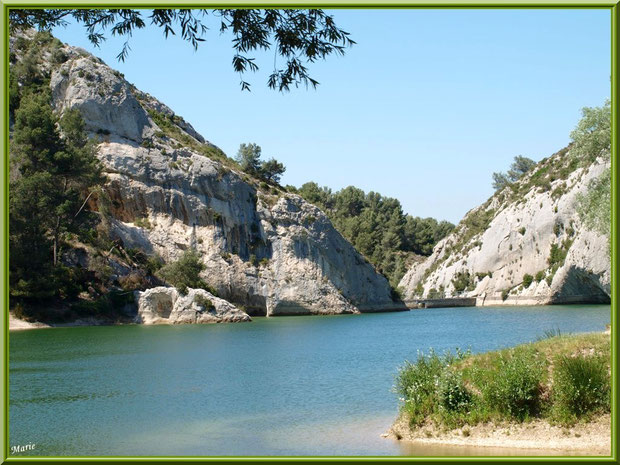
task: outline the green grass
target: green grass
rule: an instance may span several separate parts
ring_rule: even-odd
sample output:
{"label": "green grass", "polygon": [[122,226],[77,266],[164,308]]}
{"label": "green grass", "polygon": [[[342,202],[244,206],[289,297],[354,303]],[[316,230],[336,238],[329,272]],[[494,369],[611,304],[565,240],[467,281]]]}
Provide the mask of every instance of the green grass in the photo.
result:
{"label": "green grass", "polygon": [[414,428],[428,422],[450,428],[490,421],[519,423],[538,418],[566,425],[590,419],[592,415],[610,410],[609,384],[610,340],[607,334],[566,335],[555,330],[547,331],[545,337],[535,342],[508,349],[475,355],[461,352],[439,355],[431,351],[428,355],[421,354],[415,363],[406,362],[397,375],[396,390],[401,399],[401,413],[408,418],[410,427]]}

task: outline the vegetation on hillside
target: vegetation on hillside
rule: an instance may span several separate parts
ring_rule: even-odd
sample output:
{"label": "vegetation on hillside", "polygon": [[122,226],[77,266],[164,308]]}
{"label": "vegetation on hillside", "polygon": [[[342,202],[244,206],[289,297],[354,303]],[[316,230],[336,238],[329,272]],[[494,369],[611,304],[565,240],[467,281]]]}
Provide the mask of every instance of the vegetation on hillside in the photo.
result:
{"label": "vegetation on hillside", "polygon": [[493,178],[493,187],[495,191],[499,191],[517,181],[522,177],[537,164],[529,158],[519,155],[514,158],[514,161],[507,173],[499,172],[494,172],[492,176]]}
{"label": "vegetation on hillside", "polygon": [[[521,156],[516,157],[508,173],[493,173],[495,193],[485,203],[469,212],[455,228],[440,257],[429,266],[413,292],[417,295],[422,295],[428,278],[445,262],[449,266],[467,255],[471,250],[482,246],[481,237],[498,213],[508,207],[523,202],[530,192],[549,193],[551,199],[557,202],[579,178],[569,179],[578,169],[584,169],[579,176],[583,175],[596,159],[609,160],[611,145],[611,117],[610,102],[606,101],[602,107],[582,108],[582,118],[571,135],[572,142],[569,146],[535,164],[532,160]],[[576,207],[581,221],[585,227],[607,236],[611,241],[611,168],[606,168],[597,178],[590,181],[587,192],[578,194]],[[536,272],[535,282],[545,280],[550,285],[557,270],[563,265],[569,250],[575,239],[577,225],[573,220],[567,224],[557,221],[553,231],[558,240],[552,244],[548,254],[547,267]],[[476,283],[491,272],[486,269],[467,280],[462,279],[464,270],[458,270],[452,282],[456,291],[460,292],[475,289]],[[535,280],[525,274],[521,283],[504,290],[503,295],[507,298],[510,293],[527,287]],[[428,296],[441,297],[445,295],[445,288],[428,290]],[[526,232],[523,227],[519,231],[522,235]]]}
{"label": "vegetation on hillside", "polygon": [[14,127],[11,140],[11,169],[9,217],[10,225],[10,269],[11,295],[25,299],[38,299],[77,293],[67,276],[71,274],[61,264],[59,258],[63,250],[64,240],[68,235],[77,233],[92,219],[85,204],[88,197],[103,180],[101,167],[95,155],[95,147],[86,137],[83,121],[78,112],[68,111],[61,119],[52,109],[50,92],[46,81],[50,78],[37,67],[38,62],[37,47],[47,42],[47,37],[40,33],[35,39],[29,50],[24,50],[25,61],[12,68],[12,76],[19,89],[13,100]]}
{"label": "vegetation on hillside", "polygon": [[[11,57],[10,72],[10,110],[13,123],[10,136],[9,261],[9,285],[10,305],[20,317],[59,321],[86,316],[115,317],[123,304],[132,299],[131,290],[148,286],[158,260],[135,251],[125,250],[108,237],[109,200],[101,187],[105,180],[96,152],[97,141],[88,138],[82,116],[77,110],[67,110],[61,116],[52,108],[49,82],[51,70],[61,62],[62,44],[48,32],[37,32],[31,40],[21,37],[16,39]],[[132,271],[126,276],[116,277],[111,261],[112,257]],[[51,69],[43,64],[46,53],[52,57]]]}
{"label": "vegetation on hillside", "polygon": [[415,363],[406,362],[397,375],[396,389],[401,399],[401,414],[406,416],[412,429],[428,422],[452,428],[491,421],[506,421],[523,422],[540,417],[556,424],[569,425],[579,421],[586,421],[595,415],[610,412],[610,337],[606,334],[565,335],[550,333],[536,342],[498,351],[475,355],[457,350],[455,354],[447,353],[442,355],[432,352],[420,355]]}
{"label": "vegetation on hillside", "polygon": [[400,201],[374,192],[365,193],[362,189],[350,186],[334,193],[328,187],[319,187],[315,182],[309,182],[297,189],[286,186],[323,210],[340,233],[382,273],[387,277],[392,287],[396,288],[402,277],[417,255],[430,255],[435,244],[452,231],[455,226],[446,221],[438,221],[433,218],[413,217],[403,213]]}
{"label": "vegetation on hillside", "polygon": [[261,160],[262,148],[254,143],[245,144],[243,142],[240,146],[235,160],[239,165],[242,170],[250,175],[271,183],[278,184],[282,175],[285,171],[285,166],[274,158],[265,161]]}
{"label": "vegetation on hillside", "polygon": [[[600,157],[609,161],[611,154],[611,111],[610,102],[608,99],[602,107],[587,107],[582,109],[582,119],[571,134],[573,142],[571,153],[576,159],[592,161]],[[578,197],[578,213],[586,227],[607,236],[611,242],[611,169],[607,168],[600,176],[590,182],[588,191]]]}
{"label": "vegetation on hillside", "polygon": [[200,273],[206,268],[197,252],[192,249],[187,249],[179,259],[165,265],[157,271],[156,275],[169,284],[175,287],[183,294],[187,293],[188,288],[197,288],[206,290],[212,294],[217,296],[216,291],[212,288],[200,277]]}

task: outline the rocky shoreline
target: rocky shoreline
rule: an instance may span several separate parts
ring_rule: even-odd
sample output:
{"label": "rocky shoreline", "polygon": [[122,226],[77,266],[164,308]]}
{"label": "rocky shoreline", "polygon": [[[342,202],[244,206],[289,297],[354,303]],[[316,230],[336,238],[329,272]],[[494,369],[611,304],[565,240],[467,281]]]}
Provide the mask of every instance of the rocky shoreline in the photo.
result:
{"label": "rocky shoreline", "polygon": [[[91,326],[129,324],[158,325],[229,323],[246,322],[252,321],[250,314],[242,307],[236,306],[224,299],[220,298],[205,290],[188,288],[183,293],[173,287],[159,286],[143,291],[134,291],[134,299],[133,310],[125,315],[122,321],[118,320],[91,318],[82,318],[67,322],[60,323],[30,322],[16,317],[13,312],[9,312],[9,331],[58,327]],[[337,309],[332,311],[312,312],[301,307],[301,311],[277,312],[276,316],[295,315],[314,315],[349,313],[353,314],[362,312],[352,307],[347,313]],[[384,307],[375,309],[364,309],[367,313],[389,311],[391,308]],[[407,310],[399,307],[392,311]]]}

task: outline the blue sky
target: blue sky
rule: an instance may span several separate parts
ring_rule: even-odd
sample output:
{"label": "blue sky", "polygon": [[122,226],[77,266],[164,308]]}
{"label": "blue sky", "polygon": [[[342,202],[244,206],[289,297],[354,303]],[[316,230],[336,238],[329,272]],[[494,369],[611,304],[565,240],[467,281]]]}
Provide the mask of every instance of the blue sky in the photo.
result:
{"label": "blue sky", "polygon": [[198,51],[176,37],[165,40],[160,32],[150,27],[136,33],[131,40],[131,52],[125,63],[115,61],[123,41],[113,38],[97,49],[90,46],[81,27],[56,28],[53,33],[65,42],[86,48],[120,71],[139,88],[155,96],[192,124],[203,136],[234,157],[241,142],[255,142],[262,147],[264,157],[275,157],[288,167],[281,184],[299,185],[311,180],[336,190],[351,185],[400,199],[406,213],[458,222],[465,213],[492,195],[491,173],[507,169],[516,154],[540,160],[565,146],[584,106],[599,106],[610,96],[610,10],[408,10],[332,10],[336,23],[358,43],[343,57],[332,57],[310,66],[311,75],[322,84],[315,90],[302,88],[283,94],[267,89],[266,79],[273,66],[273,52],[258,55],[261,72],[247,76],[253,92],[240,92],[238,76],[232,71],[230,38],[212,27]]}

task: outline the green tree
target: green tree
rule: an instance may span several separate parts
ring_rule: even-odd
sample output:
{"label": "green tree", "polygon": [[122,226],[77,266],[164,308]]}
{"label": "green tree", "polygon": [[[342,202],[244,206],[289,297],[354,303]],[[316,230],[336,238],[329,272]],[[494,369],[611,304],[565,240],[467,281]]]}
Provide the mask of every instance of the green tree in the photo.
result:
{"label": "green tree", "polygon": [[259,68],[253,55],[260,50],[272,50],[285,61],[280,65],[274,63],[273,70],[268,80],[268,87],[286,92],[292,87],[301,85],[316,87],[319,83],[309,75],[307,65],[331,55],[344,55],[345,49],[355,43],[349,37],[349,33],[339,28],[332,17],[321,10],[277,9],[220,9],[216,10],[198,9],[19,9],[11,8],[9,12],[9,22],[11,30],[34,28],[45,30],[67,25],[70,21],[83,25],[89,41],[97,47],[106,39],[106,34],[127,38],[117,58],[123,62],[130,51],[129,39],[136,30],[149,26],[159,28],[165,37],[179,33],[182,39],[190,43],[196,49],[203,40],[208,28],[203,22],[209,16],[215,17],[219,24],[220,33],[229,32],[232,36],[233,59],[232,64],[235,71],[241,75],[241,90],[250,90],[250,84],[242,78],[246,71],[256,72]]}
{"label": "green tree", "polygon": [[261,155],[261,147],[253,143],[246,144],[241,143],[235,159],[239,164],[242,170],[252,175],[258,175],[260,169],[261,163],[260,159]]}
{"label": "green tree", "polygon": [[493,182],[492,187],[493,185],[494,190],[499,191],[518,180],[535,166],[536,162],[524,156],[519,155],[514,157],[514,160],[507,173],[499,172],[495,172],[492,174]]}
{"label": "green tree", "polygon": [[254,143],[241,143],[235,159],[238,163],[243,171],[251,175],[270,182],[279,183],[281,175],[285,172],[285,168],[283,164],[272,158],[266,161],[261,161],[261,155],[262,151],[261,147]]}
{"label": "green tree", "polygon": [[273,158],[268,160],[261,163],[260,170],[260,176],[268,181],[279,183],[281,176],[285,171],[284,165]]}
{"label": "green tree", "polygon": [[12,165],[16,171],[10,184],[11,193],[9,206],[11,291],[13,295],[34,298],[49,296],[55,294],[54,276],[60,266],[59,259],[65,235],[71,232],[78,232],[85,217],[86,202],[93,188],[104,181],[100,163],[96,157],[94,144],[88,141],[84,129],[84,124],[79,112],[68,110],[60,120],[51,109],[49,92],[42,90],[23,99],[15,114],[15,124],[11,147]]}
{"label": "green tree", "polygon": [[493,181],[492,186],[495,191],[499,191],[510,185],[511,183],[509,179],[507,174],[502,172],[494,172],[492,175]]}
{"label": "green tree", "polygon": [[519,155],[515,157],[513,162],[507,174],[511,182],[515,182],[533,168],[537,164],[532,159]]}
{"label": "green tree", "polygon": [[308,201],[320,207],[328,216],[338,231],[388,279],[394,289],[406,271],[410,260],[414,254],[430,255],[435,244],[452,231],[455,226],[445,221],[439,222],[432,218],[420,219],[403,214],[401,203],[396,199],[385,197],[375,192],[366,193],[361,189],[351,186],[334,193],[328,187],[320,187],[312,181],[301,186],[297,192]]}
{"label": "green tree", "polygon": [[580,159],[592,161],[599,157],[609,160],[611,152],[611,113],[610,100],[606,100],[602,107],[584,107],[582,110],[582,117],[574,130],[570,134],[573,144],[570,150],[571,155]]}
{"label": "green tree", "polygon": [[327,211],[333,209],[333,199],[334,197],[330,188],[326,187],[319,187],[316,182],[307,182],[298,189],[299,196],[300,195],[309,202],[321,207],[323,209]]}
{"label": "green tree", "polygon": [[[611,114],[610,101],[606,100],[602,107],[586,107],[582,109],[582,118],[571,135],[573,143],[569,154],[584,163],[592,162],[600,157],[606,160],[610,160],[611,150]],[[609,167],[589,183],[588,190],[585,194],[579,194],[577,198],[577,210],[581,220],[587,228],[607,236],[611,242],[611,171]]]}

